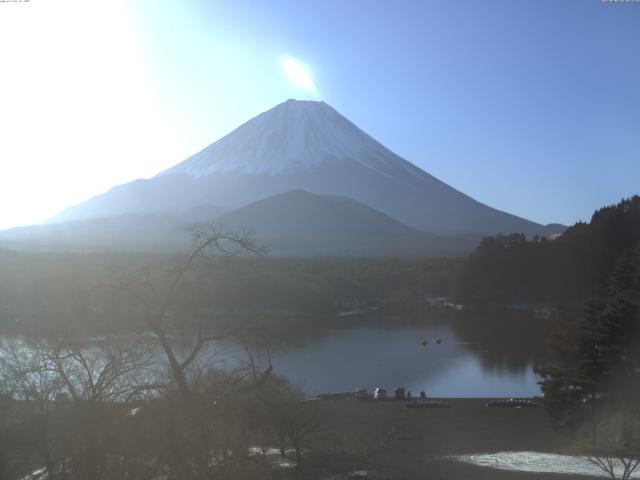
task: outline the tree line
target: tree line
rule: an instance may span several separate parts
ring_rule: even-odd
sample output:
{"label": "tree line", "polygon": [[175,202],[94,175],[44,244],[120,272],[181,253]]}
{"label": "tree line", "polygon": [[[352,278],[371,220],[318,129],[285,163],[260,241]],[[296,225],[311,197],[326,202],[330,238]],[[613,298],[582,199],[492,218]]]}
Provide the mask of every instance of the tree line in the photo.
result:
{"label": "tree line", "polygon": [[522,234],[501,235],[484,238],[479,246],[464,262],[452,285],[452,292],[460,299],[499,303],[548,303],[560,305],[578,305],[598,294],[605,288],[608,276],[623,252],[634,247],[640,240],[640,196],[636,195],[617,204],[601,208],[594,213],[589,223],[579,222],[565,231],[560,237],[553,239],[538,236],[528,239]]}
{"label": "tree line", "polygon": [[528,239],[521,234],[485,238],[464,263],[453,286],[457,296],[466,300],[488,303],[544,303],[558,305],[563,311],[547,341],[551,361],[536,367],[546,408],[554,426],[570,433],[575,441],[575,452],[584,454],[611,478],[629,479],[640,465],[640,196],[634,196],[619,203],[596,210],[589,223],[578,222],[557,239],[536,238]]}
{"label": "tree line", "polygon": [[541,377],[540,383],[546,407],[555,426],[570,431],[575,437],[580,449],[612,478],[629,478],[640,465],[640,243],[633,249],[624,251],[616,263],[603,292],[585,304],[582,314],[568,318],[558,324],[549,339],[549,348],[555,361],[550,365],[536,367],[536,371]]}
{"label": "tree line", "polygon": [[[182,297],[202,295],[217,319],[225,318],[236,323],[258,317],[273,324],[293,318],[300,324],[306,321],[321,324],[322,320],[359,304],[377,308],[381,312],[415,312],[424,307],[425,297],[447,296],[452,276],[460,260],[408,258],[274,258],[267,256],[230,256],[220,255],[199,266],[200,280],[206,287],[196,292],[181,284],[177,295]],[[177,261],[178,256],[165,254],[95,253],[50,253],[4,251],[0,249],[0,333],[23,333],[44,334],[58,332],[74,322],[73,306],[89,287],[106,283],[132,269],[140,270]],[[109,333],[135,331],[145,327],[136,311],[136,303],[107,289],[93,291],[91,309],[85,313],[82,325],[72,325],[91,333]]]}

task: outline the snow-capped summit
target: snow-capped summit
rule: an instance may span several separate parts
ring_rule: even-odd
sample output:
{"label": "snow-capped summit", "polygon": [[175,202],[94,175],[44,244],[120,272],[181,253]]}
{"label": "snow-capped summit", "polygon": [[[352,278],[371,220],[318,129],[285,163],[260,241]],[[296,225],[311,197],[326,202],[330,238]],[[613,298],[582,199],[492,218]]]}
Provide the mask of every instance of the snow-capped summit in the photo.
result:
{"label": "snow-capped summit", "polygon": [[404,224],[427,232],[443,234],[455,233],[487,234],[519,232],[543,234],[556,233],[543,226],[487,206],[458,191],[390,151],[324,102],[289,100],[255,117],[195,155],[148,180],[139,180],[115,187],[105,193],[66,210],[56,217],[54,221],[78,220],[133,212],[180,215],[200,205],[232,210],[262,199],[294,190],[303,190],[316,194],[348,197],[377,210]]}
{"label": "snow-capped summit", "polygon": [[251,174],[277,174],[292,170],[319,166],[328,161],[354,161],[383,174],[390,175],[399,167],[418,175],[420,170],[394,154],[347,119],[325,102],[317,101],[303,101],[291,99],[253,118],[222,138],[186,160],[159,174],[183,173],[196,178],[218,173],[229,172]]}

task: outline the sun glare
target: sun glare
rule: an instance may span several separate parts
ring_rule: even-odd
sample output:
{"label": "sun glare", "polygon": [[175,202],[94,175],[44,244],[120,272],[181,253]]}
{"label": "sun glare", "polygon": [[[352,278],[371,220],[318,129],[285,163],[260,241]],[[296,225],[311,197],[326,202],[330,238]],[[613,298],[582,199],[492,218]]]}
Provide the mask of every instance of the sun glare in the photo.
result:
{"label": "sun glare", "polygon": [[289,80],[295,85],[306,91],[306,92],[315,96],[318,92],[316,85],[307,71],[299,62],[290,58],[287,58],[282,61],[282,66]]}
{"label": "sun glare", "polygon": [[153,173],[162,154],[154,136],[171,139],[171,131],[152,93],[152,80],[148,74],[131,17],[123,2],[85,2],[81,0],[69,0],[64,2],[33,2],[29,4],[3,4],[0,16],[0,40],[5,47],[0,53],[4,73],[0,81],[0,128],[3,138],[0,144],[0,157],[3,171],[0,180],[0,203],[13,206],[0,215],[0,228],[40,221],[71,205],[124,181]]}

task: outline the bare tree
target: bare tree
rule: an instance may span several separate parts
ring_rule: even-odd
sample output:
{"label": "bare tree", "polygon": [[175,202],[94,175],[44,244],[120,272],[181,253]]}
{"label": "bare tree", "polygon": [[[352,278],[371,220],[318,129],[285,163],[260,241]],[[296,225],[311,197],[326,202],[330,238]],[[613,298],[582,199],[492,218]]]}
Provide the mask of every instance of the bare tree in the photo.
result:
{"label": "bare tree", "polygon": [[0,357],[0,478],[7,478],[9,475],[9,444],[8,431],[14,411],[14,403],[7,380],[2,373],[5,371],[3,367],[3,361]]}
{"label": "bare tree", "polygon": [[613,480],[619,479],[624,480],[629,480],[640,465],[640,416],[635,408],[614,409],[605,410],[594,422],[597,432],[598,443],[591,446],[588,460],[599,467]]}
{"label": "bare tree", "polygon": [[383,448],[387,445],[395,432],[395,428],[392,426],[389,430],[379,437],[373,437],[362,435],[357,435],[356,440],[359,446],[356,451],[357,464],[353,470],[346,475],[345,480],[353,477],[356,471],[362,470],[366,470],[372,458]]}
{"label": "bare tree", "polygon": [[281,456],[285,456],[288,443],[295,450],[296,470],[300,470],[302,466],[304,447],[309,444],[327,419],[327,413],[317,401],[307,401],[301,391],[293,386],[286,380],[272,376],[268,384],[263,387],[259,394],[260,405],[267,430],[271,433],[271,437],[279,448]]}
{"label": "bare tree", "polygon": [[[42,352],[24,343],[13,343],[4,348],[1,355],[3,360],[3,372],[13,397],[21,401],[21,409],[17,414],[22,432],[22,443],[27,443],[33,445],[33,453],[38,464],[43,466],[49,478],[55,479],[58,471],[56,467],[61,454],[59,450],[53,441],[52,424],[56,396],[61,391],[62,383],[57,375],[53,374],[45,364]],[[25,458],[22,463],[27,465],[31,463],[29,458]]]}
{"label": "bare tree", "polygon": [[[194,298],[194,290],[199,290],[202,296],[206,296],[206,292],[202,292],[203,284],[198,267],[202,261],[210,260],[216,256],[226,256],[246,254],[260,254],[264,252],[247,232],[228,232],[214,224],[206,225],[196,224],[191,228],[193,243],[191,251],[184,257],[156,274],[147,268],[138,271],[134,278],[119,279],[108,285],[127,294],[143,309],[143,322],[151,331],[166,357],[172,377],[180,394],[185,397],[191,396],[188,370],[196,363],[201,353],[209,344],[229,338],[235,331],[231,330],[218,334],[213,334],[205,331],[206,306],[200,305]],[[172,322],[179,294],[185,295],[185,290],[190,291],[191,303],[185,316],[181,321],[192,326],[193,342],[185,355],[179,355],[170,337],[176,326]]]}
{"label": "bare tree", "polygon": [[17,341],[4,348],[2,354],[5,377],[10,384],[13,397],[20,401],[20,427],[33,444],[36,463],[43,466],[48,479],[69,478],[80,480],[113,478],[113,471],[125,468],[120,462],[124,457],[118,449],[118,432],[115,427],[133,405],[150,386],[146,382],[152,375],[149,365],[150,355],[139,343],[112,338],[98,338],[86,344],[64,339],[49,339]]}
{"label": "bare tree", "polygon": [[[249,379],[241,372],[231,373],[217,372],[215,368],[217,346],[223,341],[239,335],[243,329],[236,327],[214,330],[211,326],[211,311],[206,282],[206,272],[213,258],[248,254],[257,255],[264,253],[246,232],[228,232],[215,225],[195,225],[192,229],[193,246],[189,253],[160,268],[145,268],[112,281],[108,286],[126,295],[140,311],[145,326],[151,334],[152,340],[165,359],[170,379],[162,402],[160,416],[163,425],[164,449],[168,469],[175,478],[209,479],[237,467],[247,459],[249,441],[241,430],[243,415],[240,399],[248,394],[246,387]],[[177,334],[187,332],[181,339],[183,344],[179,345]],[[271,373],[268,368],[263,375]]]}
{"label": "bare tree", "polygon": [[[152,479],[157,475],[169,480],[202,480],[216,478],[248,478],[247,472],[260,466],[248,454],[257,430],[251,423],[256,395],[271,378],[270,351],[260,346],[260,337],[248,327],[212,327],[207,275],[213,257],[263,253],[247,234],[228,233],[215,226],[195,226],[193,248],[186,256],[173,258],[170,264],[124,272],[105,286],[139,315],[146,329],[144,333],[123,338],[106,336],[85,340],[69,337],[16,342],[0,356],[7,362],[12,394],[25,405],[23,425],[31,422],[36,453],[34,464],[43,466],[48,480]],[[221,342],[232,338],[238,340],[247,360],[232,371],[216,368]],[[300,415],[287,423],[287,436],[298,451],[298,456],[313,426]],[[90,289],[82,300],[80,319],[103,298],[96,292],[105,291],[102,285],[97,289]]]}

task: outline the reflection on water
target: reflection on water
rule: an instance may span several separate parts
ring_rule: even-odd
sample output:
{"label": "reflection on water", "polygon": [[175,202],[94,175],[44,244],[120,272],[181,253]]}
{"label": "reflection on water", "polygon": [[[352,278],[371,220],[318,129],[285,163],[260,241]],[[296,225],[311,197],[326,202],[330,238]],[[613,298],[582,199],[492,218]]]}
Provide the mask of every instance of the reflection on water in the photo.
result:
{"label": "reflection on water", "polygon": [[[434,325],[430,326],[390,328],[358,327],[334,331],[330,334],[300,347],[291,348],[273,355],[273,363],[275,370],[301,386],[310,394],[352,390],[356,388],[374,388],[379,385],[391,389],[401,385],[417,395],[422,389],[432,396],[468,397],[481,396],[532,396],[538,394],[537,378],[532,371],[534,359],[520,358],[518,364],[496,363],[495,359],[505,359],[504,351],[497,354],[488,350],[495,345],[462,339],[451,325]],[[424,347],[423,340],[428,342]]]}
{"label": "reflection on water", "polygon": [[[353,322],[349,328],[307,329],[299,324],[285,333],[270,332],[274,341],[271,357],[275,372],[288,378],[310,395],[382,386],[390,390],[397,386],[403,386],[417,396],[423,389],[429,396],[450,397],[528,397],[540,394],[532,365],[544,363],[543,348],[549,325],[530,318],[502,318],[492,315],[485,318],[476,315],[472,318],[457,318],[446,321],[410,326],[363,326]],[[234,367],[246,360],[244,350],[226,341],[210,346],[201,353],[209,365],[219,368]],[[188,340],[182,349],[180,339],[173,337],[178,347],[186,356]]]}

